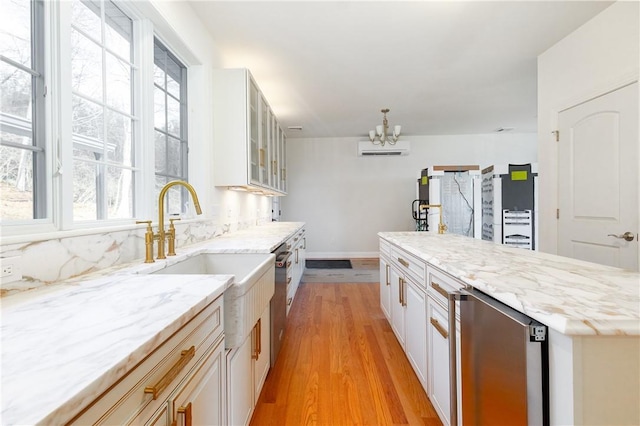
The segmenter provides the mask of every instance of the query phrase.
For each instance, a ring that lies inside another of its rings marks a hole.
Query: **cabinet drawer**
[[[205,350],[223,334],[222,320],[223,308],[223,297],[220,296],[189,322],[152,352],[107,391],[88,406],[71,424],[96,424],[100,425],[123,424],[136,424],[143,420],[137,415],[143,411],[152,412],[161,407],[170,393],[204,354]]]
[[[426,263],[420,259],[402,250],[392,246],[391,251],[391,260],[401,273],[412,277],[416,283],[425,289]]]
[[[391,247],[389,243],[384,240],[380,239],[380,245],[379,252],[380,250],[380,255],[385,255],[388,257],[392,256],[391,255]]]
[[[427,290],[429,295],[443,306],[447,306],[448,302],[447,297],[447,293],[454,292],[459,290],[464,287],[464,284],[447,274],[429,265],[428,272],[428,286]]]

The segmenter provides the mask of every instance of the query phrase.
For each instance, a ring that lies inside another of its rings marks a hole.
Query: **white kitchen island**
[[[525,314],[549,327],[550,420],[552,425],[611,424],[640,424],[640,274],[619,269],[548,254],[517,249],[452,234],[440,235],[428,232],[381,232],[381,253],[389,247],[387,258],[394,262],[400,253],[413,261],[424,262],[425,270],[432,269],[450,278],[461,286],[470,286]],[[434,291],[425,283],[426,292]]]

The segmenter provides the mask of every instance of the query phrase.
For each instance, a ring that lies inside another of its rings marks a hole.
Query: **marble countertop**
[[[233,282],[233,275],[156,275],[136,274],[139,262],[70,280],[47,290],[7,297],[2,300],[0,333],[1,343],[1,396],[0,424],[61,424],[68,420],[99,395],[227,289]],[[268,253],[297,232],[305,224],[296,222],[277,222],[229,234],[201,243],[179,249],[177,257],[155,262],[153,270],[199,252],[220,253]]]
[[[450,234],[441,235],[429,232],[380,232],[380,237],[448,273],[464,283],[484,292],[511,307],[566,335],[640,335],[640,277],[639,273],[540,252],[519,249],[467,237]]]

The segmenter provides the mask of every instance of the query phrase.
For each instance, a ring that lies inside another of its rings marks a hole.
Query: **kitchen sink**
[[[275,256],[270,253],[198,253],[175,259],[170,259],[162,266],[157,264],[144,269],[139,270],[139,273],[181,275],[189,274],[212,275],[234,275],[234,280],[230,287],[224,291],[224,315],[225,347],[232,348],[240,346],[249,335],[253,327],[268,305],[274,293],[275,269]]]

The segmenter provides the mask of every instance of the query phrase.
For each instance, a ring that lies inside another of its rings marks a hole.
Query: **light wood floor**
[[[302,283],[299,288],[288,321],[286,333],[276,365],[270,370],[250,425],[442,425],[421,386],[379,306],[378,283]]]

